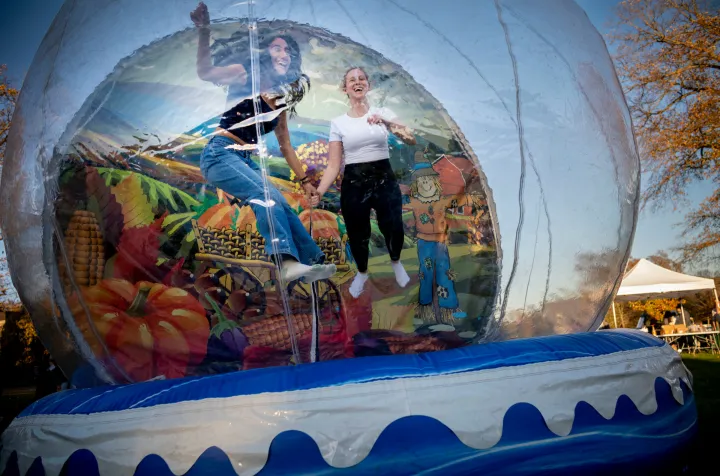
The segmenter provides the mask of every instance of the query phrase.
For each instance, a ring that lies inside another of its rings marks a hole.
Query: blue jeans
[[[446,244],[418,239],[417,246],[419,262],[419,274],[420,286],[419,305],[431,305],[433,301],[433,293],[437,294],[439,307],[453,309],[459,306],[458,300],[453,281],[449,275],[450,265],[449,252]]]
[[[231,139],[216,135],[208,142],[201,155],[200,163],[202,174],[210,184],[230,194],[251,207],[256,217],[258,230],[265,240],[267,254],[272,257],[275,251],[271,240],[276,239],[277,252],[281,255],[289,256],[305,264],[322,263],[325,258],[324,254],[311,237],[298,217],[278,190],[268,184],[270,202],[266,204],[265,189],[258,165],[251,160],[249,152],[230,149],[226,147],[236,144]],[[274,237],[270,232],[270,219],[274,227]]]

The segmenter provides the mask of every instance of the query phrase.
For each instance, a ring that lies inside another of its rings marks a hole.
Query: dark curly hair
[[[295,107],[303,98],[310,88],[310,78],[302,72],[302,57],[298,43],[293,37],[283,32],[274,31],[267,31],[259,37],[259,73],[261,78],[271,78],[268,92],[273,92],[283,96],[291,117],[296,114]],[[212,46],[213,54],[213,63],[218,66],[223,66],[233,64],[241,64],[250,70],[249,41],[247,31],[238,31],[228,39],[216,40]],[[291,60],[288,70],[285,75],[278,75],[274,69],[269,51],[269,45],[279,37],[287,43]]]
[[[299,103],[310,88],[310,82],[309,77],[302,72],[302,58],[299,46],[295,39],[288,35],[283,34],[269,36],[260,43],[260,71],[261,77],[269,77],[274,79],[271,85],[272,90],[282,94],[289,109],[291,116],[295,115],[295,106]],[[269,45],[278,38],[284,40],[288,45],[291,61],[288,70],[285,75],[279,76],[275,71],[269,51]]]

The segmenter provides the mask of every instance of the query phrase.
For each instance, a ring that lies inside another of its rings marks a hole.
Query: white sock
[[[392,261],[391,264],[393,270],[395,274],[396,281],[400,287],[405,287],[408,283],[410,279],[405,269],[400,261]]]
[[[315,265],[311,266],[305,265],[297,261],[290,259],[284,259],[282,264],[283,268],[283,276],[286,282],[293,281],[304,277],[305,282],[310,283],[322,279],[327,279],[336,273],[336,267],[334,264],[324,265]]]
[[[349,289],[350,293],[354,298],[358,298],[363,291],[365,282],[369,279],[369,275],[366,271],[365,273],[358,272],[355,277]]]

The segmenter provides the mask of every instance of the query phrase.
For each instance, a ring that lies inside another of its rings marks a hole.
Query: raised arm
[[[210,31],[209,27],[210,21],[209,13],[206,5],[201,2],[198,6],[190,15],[191,19],[197,28],[199,33],[196,67],[198,76],[203,80],[222,85],[237,84],[246,84],[248,77],[246,70],[242,65],[237,64],[220,67],[212,65],[210,47]]]

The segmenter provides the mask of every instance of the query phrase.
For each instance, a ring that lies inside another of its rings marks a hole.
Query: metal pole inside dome
[[[268,185],[267,162],[267,146],[263,134],[262,122],[256,118],[262,117],[261,99],[261,92],[259,86],[260,77],[259,70],[260,64],[257,20],[255,14],[255,0],[248,0],[248,29],[250,53],[251,81],[251,87],[255,120],[255,126],[260,166],[265,196],[264,198],[270,236],[270,244],[278,272],[278,282],[276,286],[280,295],[283,309],[285,315],[291,347],[295,364],[302,363],[297,341],[297,332],[288,303],[287,284],[283,276],[283,265],[276,237],[274,220],[271,213],[270,208],[278,205],[272,199]]]
[[[312,330],[310,356],[310,361],[314,363],[319,359],[319,327],[317,282],[311,282],[311,301],[312,323]],[[313,214],[314,208],[311,203],[310,209],[309,228],[309,232],[311,239],[313,234]]]
[[[614,327],[617,328],[617,320],[616,315],[615,302],[613,301],[612,305],[613,317],[614,323]]]

